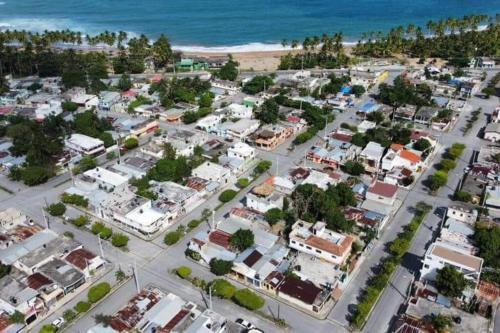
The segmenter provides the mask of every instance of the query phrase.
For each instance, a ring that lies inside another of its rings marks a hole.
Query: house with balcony
[[[376,142],[369,142],[366,146],[361,152],[358,157],[358,161],[363,164],[364,168],[367,173],[377,173],[381,165],[381,160],[384,154],[385,148]]]

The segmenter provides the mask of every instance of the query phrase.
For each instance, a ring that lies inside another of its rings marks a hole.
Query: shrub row
[[[390,249],[391,255],[383,260],[376,275],[371,278],[368,282],[368,286],[364,291],[360,301],[356,307],[356,311],[351,319],[351,324],[358,329],[362,327],[381,293],[387,286],[393,273],[402,260],[402,257],[410,247],[413,238],[418,228],[425,218],[431,207],[424,203],[420,202],[416,208],[417,210],[413,219],[390,245]]]
[[[453,170],[456,166],[458,158],[462,155],[466,147],[464,144],[454,143],[446,152],[444,160],[443,158],[439,165],[439,170],[434,173],[429,179],[429,189],[434,192],[443,186],[447,184],[448,180],[448,175],[449,171]]]
[[[97,222],[93,224],[91,228],[91,232],[96,235],[99,235],[100,238],[106,240],[111,238],[111,242],[113,246],[118,247],[123,247],[127,246],[129,239],[129,237],[124,234],[120,233],[113,233],[113,230],[111,228],[107,227],[102,223],[101,222]]]

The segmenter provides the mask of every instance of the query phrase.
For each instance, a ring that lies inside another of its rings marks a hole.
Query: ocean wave
[[[0,6],[5,5],[7,3],[5,2],[0,2]]]
[[[85,32],[89,31],[84,27],[78,24],[71,20],[67,19],[48,19],[26,18],[18,18],[2,21],[0,21],[0,30],[4,30],[8,29],[13,30],[23,30],[37,32],[60,30],[70,29],[70,30]]]
[[[261,43],[255,42],[246,44],[230,46],[201,46],[191,45],[193,46],[185,45],[173,45],[172,47],[174,50],[191,53],[236,53],[259,52],[284,51],[289,51],[294,50],[291,46],[284,46],[280,44],[274,43]],[[344,42],[344,45],[347,46],[355,45],[355,42]],[[303,49],[301,45],[294,49],[297,50]]]

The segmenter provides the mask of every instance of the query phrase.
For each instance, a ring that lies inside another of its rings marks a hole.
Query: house
[[[8,315],[9,316],[17,311],[21,313],[25,316],[25,322],[33,322],[37,317],[37,310],[41,311],[40,305],[43,305],[38,298],[38,292],[24,283],[15,279],[10,275],[6,275],[0,279],[0,312]],[[10,330],[6,330],[2,332],[10,332]],[[12,332],[20,332],[16,330]]]
[[[269,124],[261,127],[253,136],[254,143],[257,147],[268,151],[273,150],[277,147],[283,143],[294,134],[294,127],[288,126],[281,124]]]
[[[110,192],[119,189],[124,189],[128,184],[128,178],[122,173],[116,171],[112,171],[101,167],[97,167],[86,171],[84,173],[77,176],[75,180],[75,186],[84,190],[94,190],[99,189]]]
[[[79,248],[72,251],[64,257],[64,260],[70,264],[77,269],[81,271],[85,274],[86,279],[90,278],[96,270],[100,269],[104,265],[105,261],[101,257],[96,255],[90,251],[84,248]]]
[[[477,66],[483,69],[491,69],[495,68],[495,61],[489,58],[483,57],[479,57],[477,62]]]
[[[404,168],[412,171],[413,172],[417,172],[421,169],[422,165],[422,160],[419,152],[409,149],[402,145],[398,144],[392,144],[385,155],[382,160],[382,171],[390,171],[396,168]]]
[[[500,123],[492,122],[487,125],[484,131],[484,139],[485,139],[492,142],[496,142],[500,140]]]
[[[478,284],[483,264],[483,259],[475,256],[468,251],[452,243],[440,240],[438,240],[430,245],[427,250],[423,260],[423,265],[420,274],[422,280],[426,280],[435,281],[437,275],[437,271],[447,266],[452,267],[464,274],[465,278],[473,283],[474,287],[472,289]]]
[[[364,104],[361,107],[357,112],[357,115],[363,118],[367,116],[365,115],[378,111],[381,107],[381,105],[376,103],[377,102],[369,101]]]
[[[246,206],[258,212],[264,213],[271,209],[276,208],[282,209],[283,205],[283,201],[284,195],[276,191],[275,190],[274,186],[268,183],[264,183],[255,187],[248,193],[246,197]]]
[[[99,98],[98,109],[101,111],[111,111],[114,105],[115,105],[120,102],[121,98],[121,96],[119,92],[111,91],[102,91],[100,94]]]
[[[404,121],[413,121],[416,113],[417,112],[416,107],[417,106],[411,105],[404,105],[406,106],[401,106],[397,108],[394,114],[394,118]]]
[[[306,281],[291,276],[289,277],[285,277],[281,284],[278,287],[278,296],[293,304],[297,305],[307,310],[314,312],[319,312],[323,307],[331,298],[331,294],[329,290],[319,288],[311,282],[306,280]]]
[[[454,204],[449,206],[447,210],[447,218],[450,218],[473,225],[474,225],[478,217],[478,211],[470,206],[470,207],[464,204]]]
[[[121,161],[117,163],[110,167],[110,171],[118,171],[119,173],[123,173],[127,175],[127,178],[131,179],[132,178],[139,179],[143,177],[147,174],[149,170],[155,166],[156,159],[150,157],[132,156],[128,156],[121,159]]]
[[[122,133],[127,136],[138,138],[151,134],[155,132],[155,130],[159,128],[159,122],[155,119],[150,119],[137,118],[133,119],[126,119],[122,121],[118,121],[114,124],[117,131]]]
[[[140,152],[145,155],[158,159],[159,159],[163,158],[165,150],[162,143],[157,140],[156,141],[150,142],[145,145],[140,146]],[[182,156],[183,156],[183,154],[178,152],[177,153]]]
[[[260,107],[264,102],[265,101],[261,98],[250,96],[245,96],[243,100],[243,105],[248,108],[250,108],[252,109],[256,107]]]
[[[417,123],[425,125],[430,125],[433,120],[438,114],[440,110],[439,108],[433,107],[428,107],[424,106],[419,109],[415,115],[414,120],[415,123]]]
[[[252,161],[256,156],[256,150],[247,144],[242,142],[238,142],[229,147],[227,151],[227,155],[229,158],[233,158],[242,160],[246,162]]]
[[[365,133],[367,130],[372,129],[376,127],[376,123],[371,121],[365,120],[363,120],[357,127],[358,132],[361,133]]]
[[[485,205],[490,209],[496,210],[496,211],[500,210],[500,186],[495,185],[491,185],[486,187],[485,192],[486,199],[485,200]]]
[[[222,113],[218,113],[220,114],[211,114],[198,120],[195,127],[198,129],[205,131],[209,133],[215,131],[221,123],[224,117]]]
[[[99,102],[99,98],[95,95],[87,94],[84,88],[76,87],[67,91],[65,94],[66,99],[76,104],[80,107],[82,107],[86,110],[90,110],[90,109],[98,107]]]
[[[225,317],[209,309],[207,309],[196,318],[184,332],[189,333],[221,333],[226,332],[227,322]]]
[[[150,190],[157,194],[158,198],[153,203],[154,208],[164,213],[172,219],[185,214],[195,208],[200,202],[200,196],[197,191],[189,187],[172,182],[152,182]]]
[[[253,107],[250,106],[233,103],[232,103],[224,109],[227,113],[228,116],[234,118],[246,118],[251,119],[253,116]]]
[[[242,141],[246,139],[259,128],[260,124],[259,120],[251,119],[241,119],[236,122],[227,122],[222,125],[222,136],[231,137],[238,140]]]
[[[231,81],[227,80],[212,79],[211,82],[212,88],[216,88],[222,90],[223,94],[232,95],[236,94],[241,88],[239,84],[236,82]]]
[[[106,149],[102,140],[77,133],[73,133],[69,138],[65,140],[65,146],[72,151],[77,154],[85,156],[96,156],[105,153]]]
[[[358,157],[358,161],[363,164],[366,172],[370,173],[374,173],[378,172],[380,165],[385,149],[379,143],[373,142],[369,142],[364,149],[363,149]]]
[[[56,116],[62,113],[63,111],[61,104],[61,101],[58,99],[54,99],[52,100],[51,100],[47,103],[39,105],[37,107],[35,110],[35,116],[37,121],[42,121],[47,117],[52,116]]]
[[[397,195],[396,197],[398,187],[395,185],[384,183],[379,181],[375,181],[375,182],[371,184],[367,191],[366,195],[366,199],[385,205],[389,206],[393,206],[395,202]]]
[[[332,175],[328,173],[319,171],[314,169],[311,169],[306,177],[303,181],[302,184],[310,184],[315,185],[319,188],[323,190],[327,190],[330,185],[335,185],[341,180],[337,178],[336,178]]]
[[[465,222],[460,221],[452,218],[448,218],[442,226],[440,233],[440,239],[448,242],[457,244],[464,248],[468,248],[472,252],[476,251],[471,240],[473,239],[474,231],[474,226]]]
[[[195,147],[203,145],[208,138],[206,133],[200,131],[194,130],[187,130],[176,128],[171,130],[170,130],[159,138],[153,141],[158,145],[162,147],[165,143],[169,143],[176,151],[177,156],[189,156],[193,155]]]
[[[84,274],[69,264],[62,260],[57,258],[55,258],[50,261],[39,267],[36,271],[46,276],[50,279],[56,284],[63,290],[65,295],[73,291],[83,284],[84,284],[86,280]]]
[[[299,220],[292,227],[292,229],[289,235],[289,247],[301,252],[307,253],[336,265],[343,265],[350,254],[354,238],[348,235],[345,235],[326,229],[326,224],[323,222],[317,222],[314,224]]]
[[[202,164],[194,169],[192,172],[192,176],[211,181],[212,182],[216,182],[220,184],[220,186],[225,186],[233,181],[233,177],[231,174],[230,170],[225,168],[220,165],[213,162],[206,161]]]
[[[338,168],[343,165],[348,161],[356,158],[361,152],[361,148],[350,143],[350,141],[344,141],[336,139],[330,136],[327,136],[327,143],[325,148],[318,146],[312,146],[306,156],[307,159],[311,160],[316,163],[328,165],[330,167],[334,168]]]

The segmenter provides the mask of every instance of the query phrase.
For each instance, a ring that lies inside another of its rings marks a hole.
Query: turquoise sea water
[[[425,25],[428,20],[450,17],[459,17],[470,14],[484,14],[493,15],[500,12],[500,0],[307,0],[78,0],[0,0],[0,28],[23,29],[43,31],[53,29],[72,29],[93,33],[105,30],[115,31],[122,30],[137,34],[143,33],[153,38],[163,32],[167,34],[174,45],[191,46],[195,45],[208,47],[246,45],[254,43],[279,44],[282,39],[302,39],[306,36],[318,35],[342,31],[348,41],[355,41],[366,31],[385,31],[392,27],[412,23]]]

